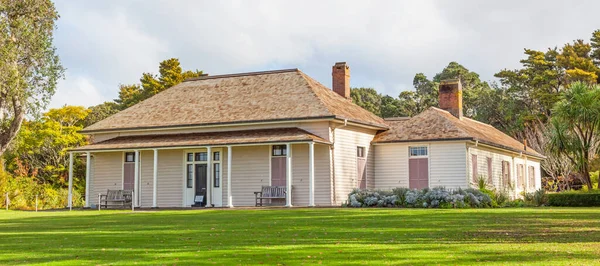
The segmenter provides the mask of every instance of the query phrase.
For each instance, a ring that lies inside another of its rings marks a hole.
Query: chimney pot
[[[332,87],[333,91],[337,93],[343,97],[350,99],[350,70],[348,65],[344,62],[336,62],[332,69]]]
[[[454,116],[460,119],[463,115],[462,96],[462,85],[459,79],[441,80],[439,87],[439,106],[440,108],[449,112]]]

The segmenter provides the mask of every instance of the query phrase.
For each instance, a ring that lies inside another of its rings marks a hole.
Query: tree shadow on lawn
[[[312,210],[218,211],[113,212],[83,213],[55,213],[17,219],[0,220],[0,249],[6,255],[0,255],[0,264],[11,264],[56,261],[75,263],[88,262],[98,263],[142,261],[150,260],[181,264],[194,264],[201,260],[229,264],[233,263],[246,264],[262,260],[268,264],[282,261],[286,263],[318,263],[319,255],[350,264],[349,260],[364,260],[376,264],[398,264],[397,260],[406,260],[406,264],[446,264],[482,261],[535,261],[555,253],[547,251],[520,251],[509,254],[495,252],[493,246],[499,244],[531,244],[595,243],[600,242],[600,212],[562,209],[532,213],[524,212],[463,212],[417,210],[402,211],[376,210],[370,211],[339,209]],[[492,246],[490,251],[469,251],[464,247],[473,245]],[[561,258],[573,257],[580,260],[591,256],[576,251]],[[435,247],[443,249],[439,254],[434,252]],[[376,257],[381,253],[388,257]]]

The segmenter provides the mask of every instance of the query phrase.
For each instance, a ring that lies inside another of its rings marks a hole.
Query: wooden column
[[[314,197],[314,142],[311,142],[307,145],[309,145],[309,204],[310,208],[315,206]]]
[[[212,203],[212,182],[212,170],[211,172],[212,166],[212,151],[211,146],[207,147],[207,169],[206,167],[207,175],[207,182],[206,207],[211,207]]]
[[[152,208],[157,208],[157,189],[158,167],[158,150],[156,149],[154,149],[154,153],[153,172],[153,199]]]
[[[85,182],[86,180],[85,193],[85,207],[90,207],[91,205],[90,191],[91,173],[91,156],[90,152],[86,152],[86,175]]]
[[[286,203],[285,207],[292,207],[292,155],[291,144],[287,142],[286,147]]]
[[[72,200],[73,196],[72,192],[73,188],[73,153],[71,152],[69,152],[69,164],[68,183],[68,204],[69,210],[72,210]]]
[[[140,177],[139,168],[140,156],[140,152],[139,150],[135,150],[134,159],[135,159],[134,168],[134,200],[134,205],[138,207],[139,207],[140,203],[139,202],[140,194],[141,194],[139,190],[140,186]]]
[[[232,146],[227,146],[227,154],[228,158],[227,169],[227,194],[228,202],[227,204],[229,208],[233,208],[232,200],[233,202],[232,193]]]

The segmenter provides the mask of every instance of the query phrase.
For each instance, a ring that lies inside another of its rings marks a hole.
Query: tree
[[[55,91],[57,80],[62,77],[64,71],[56,54],[56,50],[52,44],[55,22],[59,17],[52,2],[48,0],[26,0],[20,1],[0,0],[0,156],[4,153],[19,130],[26,115],[29,114],[33,115],[45,106]]]
[[[84,127],[85,127],[89,126],[110,116],[118,112],[119,111],[119,107],[117,103],[113,102],[105,102],[103,103],[95,106],[89,107],[90,111],[89,115],[85,118],[84,123]]]
[[[14,173],[21,164],[29,173],[20,173],[20,175],[34,176],[42,182],[60,186],[64,185],[67,178],[68,168],[68,156],[67,149],[73,147],[81,146],[87,143],[85,136],[77,132],[84,128],[84,122],[90,111],[90,110],[80,106],[67,106],[57,109],[51,109],[42,116],[41,119],[32,121],[25,121],[22,128],[17,137],[13,147],[7,153],[5,157],[8,165],[7,169]],[[76,158],[76,164],[81,165],[80,160]],[[80,172],[77,176],[84,176]],[[80,166],[75,169],[83,169]]]
[[[386,118],[403,116],[400,109],[400,101],[397,99],[393,97],[386,95],[382,97],[380,110],[381,112],[381,117]]]
[[[157,94],[169,88],[182,82],[186,79],[202,76],[203,72],[198,70],[192,71],[183,71],[177,58],[170,58],[159,63],[159,74],[158,76],[151,73],[143,73],[140,79],[140,84],[125,85],[121,84],[119,90],[119,98],[115,100],[120,110],[125,109]]]
[[[592,85],[582,82],[575,82],[569,86],[561,100],[557,103],[553,109],[551,139],[550,143],[552,150],[556,153],[561,154],[568,158],[576,170],[582,176],[583,182],[587,184],[588,188],[592,190],[592,185],[590,177],[590,163],[600,151],[600,86],[596,85]]]
[[[371,112],[377,115],[381,116],[381,109],[380,111],[381,103],[381,96],[375,89],[371,88],[351,88],[351,98],[354,103]]]

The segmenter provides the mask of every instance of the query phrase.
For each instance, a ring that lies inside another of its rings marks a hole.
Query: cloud
[[[59,108],[65,105],[78,105],[87,107],[110,100],[110,99],[103,95],[91,79],[83,76],[73,76],[69,72],[65,73],[66,79],[58,81],[56,93],[47,107],[50,108]]]
[[[116,97],[119,83],[136,83],[143,71],[156,73],[159,61],[172,57],[180,58],[184,69],[198,69],[213,74],[220,74],[297,67],[326,85],[331,83],[331,66],[337,61],[348,61],[352,71],[351,81],[353,86],[374,87],[381,92],[396,96],[402,90],[412,89],[412,80],[415,74],[421,72],[431,77],[441,70],[451,61],[456,61],[479,73],[484,80],[493,80],[493,74],[504,68],[517,68],[523,55],[523,48],[546,49],[579,38],[588,39],[593,30],[600,27],[594,11],[600,9],[600,1],[579,1],[575,3],[556,1],[533,2],[511,1],[505,2],[463,1],[322,1],[311,0],[299,2],[279,1],[234,1],[127,1],[113,2],[91,1],[59,1],[56,5],[61,16],[56,41],[60,55],[66,66],[73,74],[89,77],[96,81],[98,92],[109,98]]]

